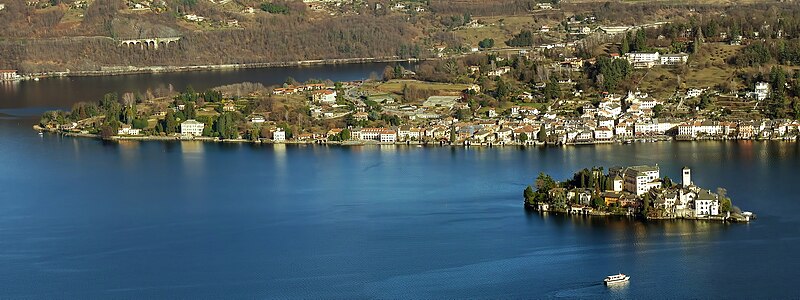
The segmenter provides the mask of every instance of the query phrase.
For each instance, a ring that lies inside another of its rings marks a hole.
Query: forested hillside
[[[105,67],[130,66],[176,66],[245,63],[261,63],[340,58],[433,57],[467,52],[483,44],[485,48],[517,47],[519,43],[505,42],[522,33],[528,35],[532,44],[574,40],[568,20],[593,14],[601,24],[631,25],[646,22],[694,19],[705,22],[700,14],[726,12],[733,17],[727,22],[743,28],[754,23],[740,17],[756,9],[759,16],[782,9],[764,4],[741,8],[716,4],[672,4],[662,1],[619,2],[538,0],[429,0],[425,1],[367,0],[342,0],[305,3],[299,0],[5,0],[0,13],[0,69],[19,69],[22,73],[101,70]],[[177,43],[149,49],[141,44],[122,44],[123,40],[161,38],[181,37]],[[543,26],[553,27],[551,32],[539,32]],[[782,19],[783,24],[795,24],[793,20]]]

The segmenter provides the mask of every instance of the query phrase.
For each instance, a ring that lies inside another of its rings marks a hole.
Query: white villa
[[[205,124],[197,121],[193,119],[189,119],[181,123],[181,134],[187,136],[200,136],[202,135]]]

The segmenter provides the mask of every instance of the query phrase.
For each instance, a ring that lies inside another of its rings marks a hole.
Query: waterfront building
[[[197,121],[193,119],[189,119],[181,123],[181,134],[188,136],[200,136],[202,135],[205,124]]]
[[[277,130],[272,133],[272,138],[274,142],[284,142],[286,139],[286,133],[282,128],[278,128]]]
[[[634,166],[626,168],[622,173],[624,181],[624,190],[634,194],[640,196],[652,189],[661,187],[660,176],[660,171],[658,166],[649,166],[644,165],[640,166]]]
[[[380,142],[385,143],[392,143],[396,142],[397,137],[397,133],[393,130],[392,130],[387,129],[380,132]]]
[[[711,215],[719,215],[719,206],[718,195],[706,190],[701,190],[697,193],[697,197],[693,203],[694,209],[694,213],[695,217],[703,217]]]
[[[17,74],[17,70],[0,70],[0,80],[12,80],[19,79],[19,75]]]
[[[122,124],[118,130],[118,135],[139,135],[141,131],[140,129],[136,129],[131,127],[133,126],[126,124]]]

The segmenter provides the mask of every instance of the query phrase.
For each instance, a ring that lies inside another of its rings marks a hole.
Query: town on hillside
[[[668,177],[661,177],[659,166],[640,165],[636,166],[610,168],[607,173],[601,168],[584,169],[575,173],[571,179],[561,182],[556,182],[548,174],[540,173],[536,179],[535,190],[529,185],[524,191],[525,208],[545,212],[560,212],[581,215],[617,215],[638,216],[647,219],[685,219],[748,222],[755,216],[750,212],[744,212],[733,205],[724,188],[719,188],[714,192],[695,185],[692,180],[692,170],[687,167],[681,168],[681,182],[675,183]]]
[[[46,111],[36,128],[73,135],[95,136],[110,139],[181,139],[215,141],[244,141],[274,143],[338,143],[347,144],[386,143],[454,145],[557,145],[623,143],[670,140],[797,140],[800,132],[800,72],[789,67],[800,60],[800,28],[795,22],[773,17],[794,11],[773,11],[772,15],[751,11],[707,7],[674,9],[685,14],[683,18],[622,22],[609,16],[617,4],[608,4],[589,12],[563,13],[541,19],[529,16],[497,19],[483,16],[457,15],[446,29],[457,41],[470,40],[476,45],[453,42],[431,43],[420,48],[435,54],[415,64],[389,64],[383,71],[364,80],[348,82],[310,79],[303,83],[288,77],[284,83],[272,86],[246,82],[198,91],[188,88],[179,92],[170,85],[141,91],[122,91],[110,94],[97,103],[79,102],[69,111]],[[561,4],[540,3],[536,13],[555,11]],[[401,2],[403,7],[392,11],[410,13],[421,5]],[[503,39],[485,35],[496,28],[504,28]],[[3,71],[3,78],[19,78],[15,70]]]

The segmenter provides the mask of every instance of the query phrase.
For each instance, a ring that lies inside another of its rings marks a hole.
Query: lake
[[[362,78],[385,65],[326,66],[315,70],[267,69],[110,77],[54,79],[19,83],[0,97],[0,167],[0,298],[561,298],[798,298],[797,279],[800,274],[800,203],[796,188],[800,157],[799,144],[779,142],[685,142],[538,148],[495,148],[372,146],[355,147],[228,144],[189,142],[111,142],[37,134],[30,127],[45,108],[68,107],[83,96],[93,99],[117,88],[141,89],[161,84],[192,85],[197,89],[240,81],[279,82],[294,71],[298,80],[339,76],[337,81]],[[658,163],[662,175],[679,178],[681,166],[691,166],[695,184],[709,188],[726,187],[735,204],[760,216],[750,224],[680,221],[643,222],[624,218],[573,217],[525,212],[522,207],[522,190],[542,171],[562,180],[583,167]],[[601,282],[606,275],[623,272],[632,276],[630,284],[608,289]]]

